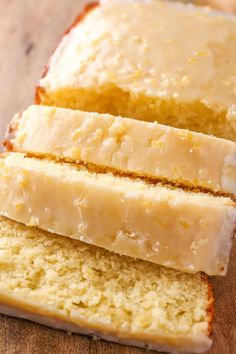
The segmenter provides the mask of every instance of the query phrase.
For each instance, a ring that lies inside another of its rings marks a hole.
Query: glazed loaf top
[[[156,0],[154,1],[106,1],[90,9],[64,37],[51,59],[46,75],[40,80],[39,89],[40,102],[86,110],[113,113],[119,113],[123,115],[137,117],[150,120],[154,119],[181,127],[193,126],[193,130],[204,131],[211,134],[228,137],[234,140],[233,132],[227,129],[226,120],[230,121],[235,120],[236,82],[236,53],[233,45],[236,41],[236,17],[207,8]],[[224,132],[217,127],[221,118],[225,120]],[[171,120],[179,112],[179,121]],[[194,122],[186,121],[189,115]],[[205,127],[201,124],[201,120],[205,120]],[[215,123],[215,127],[211,127],[209,123]]]
[[[91,10],[87,16],[72,29],[69,35],[69,40],[62,42],[60,49],[53,59],[47,75],[41,82],[50,89],[66,86],[91,87],[101,86],[113,81],[119,87],[144,94],[165,97],[177,98],[177,92],[181,100],[195,99],[204,100],[209,104],[220,104],[230,106],[235,103],[235,82],[236,70],[235,65],[236,55],[232,45],[236,38],[236,19],[232,16],[211,11],[206,9],[183,5],[178,3],[174,4],[157,0],[142,2],[123,2],[115,1],[107,2]],[[93,30],[96,22],[96,31]]]

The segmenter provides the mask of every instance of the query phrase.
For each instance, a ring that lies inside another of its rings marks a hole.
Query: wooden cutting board
[[[33,102],[34,88],[45,63],[61,37],[63,31],[72,21],[84,5],[85,1],[81,0],[0,0],[0,135],[0,139],[2,139],[6,124],[15,112],[23,109]],[[85,336],[73,335],[51,329],[26,321],[0,315],[0,354],[104,354],[131,354],[146,353],[142,350],[99,341],[94,341]],[[213,331],[214,345],[208,354],[236,354],[236,246],[235,244],[228,276],[224,278],[216,278],[212,280],[214,286],[216,302],[216,310]]]

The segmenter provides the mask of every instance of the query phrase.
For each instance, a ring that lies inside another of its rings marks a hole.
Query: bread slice
[[[236,210],[235,205],[230,198],[220,197],[167,188],[160,185],[153,185],[142,180],[121,177],[89,170],[84,167],[66,163],[57,163],[52,161],[26,157],[19,153],[10,153],[0,158],[0,214],[25,224],[37,227],[99,246],[118,253],[139,258],[187,272],[194,272],[203,271],[210,275],[225,275],[229,258],[236,221]]]
[[[0,311],[7,314],[32,320],[51,327],[63,329],[67,331],[89,335],[120,343],[127,344],[153,349],[163,350],[175,353],[199,353],[208,349],[211,344],[210,335],[213,311],[213,298],[211,288],[206,276],[200,274],[194,275],[184,274],[146,262],[114,254],[99,248],[53,234],[49,234],[34,228],[29,228],[0,216]]]
[[[93,5],[83,13],[72,27],[65,35],[52,57],[42,79],[39,83],[36,94],[36,103],[72,108],[94,112],[107,113],[165,124],[180,128],[184,128],[236,141],[236,111],[235,100],[236,52],[232,43],[236,43],[236,20],[234,16],[197,6],[159,0],[143,1],[115,1],[103,1],[100,5]]]
[[[24,112],[14,117],[9,127],[9,133],[5,142],[8,150],[29,153],[34,155],[92,164],[104,169],[118,171],[122,174],[146,177],[152,180],[161,180],[184,186],[198,188],[236,196],[236,143],[229,141],[185,130],[169,127],[155,123],[149,123],[137,120],[117,117],[105,114],[91,113],[67,109],[44,106],[31,106]]]

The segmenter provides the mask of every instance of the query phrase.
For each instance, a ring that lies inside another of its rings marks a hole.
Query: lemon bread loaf
[[[147,177],[153,180],[160,180],[190,187],[198,187],[213,191],[227,194],[236,195],[236,143],[226,140],[184,130],[165,126],[157,123],[149,123],[137,120],[117,117],[106,114],[90,113],[74,110],[44,106],[30,106],[23,114],[16,115],[9,126],[9,132],[5,144],[9,150],[28,153],[36,155],[92,164],[105,169],[118,171],[124,174]]]
[[[213,308],[213,299],[210,286],[206,278],[199,274],[195,275],[185,274],[158,266],[150,263],[111,253],[102,249],[73,240],[38,230],[34,228],[29,228],[0,216],[0,312],[32,320],[53,327],[94,336],[121,343],[134,345],[152,349],[158,349],[178,353],[199,353],[208,349],[211,344],[210,334]]]
[[[165,1],[152,0],[150,1],[106,1],[96,6],[91,6],[65,35],[52,57],[43,78],[40,80],[36,95],[36,103],[53,105],[124,116],[143,120],[152,121],[214,135],[236,141],[236,65],[236,52],[233,44],[236,40],[236,17],[203,7]]]
[[[153,185],[142,180],[116,176],[104,173],[97,173],[82,166],[66,163],[57,163],[52,161],[26,157],[19,153],[8,153],[0,159],[0,214],[28,225],[34,226],[99,246],[118,253],[139,258],[180,270],[191,272],[203,271],[211,275],[226,274],[233,234],[236,224],[236,210],[235,205],[230,198],[219,197],[169,188],[159,185]]]

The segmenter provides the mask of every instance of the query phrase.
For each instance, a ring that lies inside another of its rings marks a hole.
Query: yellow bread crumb
[[[208,337],[212,318],[212,298],[211,291],[207,282],[200,274],[192,275],[177,272],[146,262],[114,254],[99,248],[53,234],[27,227],[0,216],[0,307],[4,303],[22,310],[29,311],[37,316],[46,314],[47,318],[53,317],[56,321],[60,320],[92,330],[103,332],[125,339],[142,340],[147,343],[169,345],[172,350],[176,349],[191,352],[201,352],[209,348],[211,342]]]

